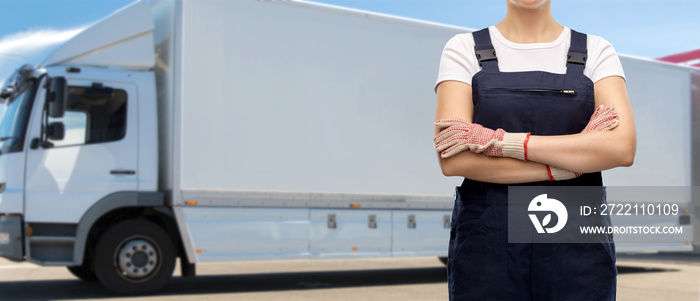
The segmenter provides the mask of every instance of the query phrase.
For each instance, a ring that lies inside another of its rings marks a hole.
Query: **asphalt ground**
[[[161,293],[139,297],[125,297],[115,296],[105,290],[97,283],[84,282],[75,278],[63,267],[42,267],[29,263],[16,263],[0,259],[0,300],[233,300],[447,300],[446,269],[436,257],[422,258],[344,259],[228,262],[224,263],[203,263],[197,264],[197,278],[181,278],[177,269],[174,277]],[[700,301],[700,254],[618,254],[618,300],[685,300]]]

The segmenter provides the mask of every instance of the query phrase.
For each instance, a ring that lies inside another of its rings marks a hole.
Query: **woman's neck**
[[[558,38],[564,28],[555,21],[551,14],[551,7],[549,2],[536,9],[531,9],[518,7],[508,2],[507,12],[505,17],[496,27],[504,37],[510,41],[517,43],[539,43],[552,42]]]

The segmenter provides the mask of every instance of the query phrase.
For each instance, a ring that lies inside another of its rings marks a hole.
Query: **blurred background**
[[[238,299],[243,300],[383,300],[392,299],[419,300],[447,300],[446,268],[437,257],[421,258],[379,258],[346,260],[342,259],[324,260],[248,261],[198,264],[198,278],[175,277],[160,295],[141,299],[204,300]],[[585,33],[601,36],[611,42],[619,53],[628,56],[664,61],[676,64],[700,67],[700,0],[653,1],[649,0],[554,0],[552,4],[553,15],[560,24]],[[0,19],[0,85],[18,66],[27,63],[35,66],[60,45],[102,18],[133,2],[133,0],[0,0],[3,15]],[[618,300],[700,300],[700,255],[692,252],[674,253],[651,253],[618,254]],[[505,15],[505,1],[439,0],[319,0],[313,2],[473,29],[479,29],[498,23]],[[116,298],[103,290],[99,284],[80,282],[63,267],[42,267],[29,263],[15,263],[0,258],[0,300],[36,299],[79,300]],[[679,162],[687,165],[682,157]]]

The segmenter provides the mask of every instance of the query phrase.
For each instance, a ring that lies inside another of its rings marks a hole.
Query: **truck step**
[[[29,260],[29,262],[40,265],[45,266],[73,266],[76,264],[72,261],[47,261],[32,259]]]
[[[30,236],[29,239],[31,243],[52,244],[57,244],[74,243],[75,241],[75,237],[69,236]]]
[[[74,236],[44,236],[39,235],[35,236],[29,236],[29,246],[27,259],[42,265],[52,265],[57,266],[73,265],[73,248],[76,240]]]

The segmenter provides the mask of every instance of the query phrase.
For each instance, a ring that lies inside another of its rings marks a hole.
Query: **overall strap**
[[[567,58],[567,74],[582,74],[586,63],[587,57],[587,35],[571,30],[571,41],[569,50]]]
[[[498,71],[498,63],[496,53],[491,41],[489,30],[489,28],[485,28],[478,31],[472,33],[474,39],[475,47],[475,51],[476,57],[483,69],[487,71]]]

